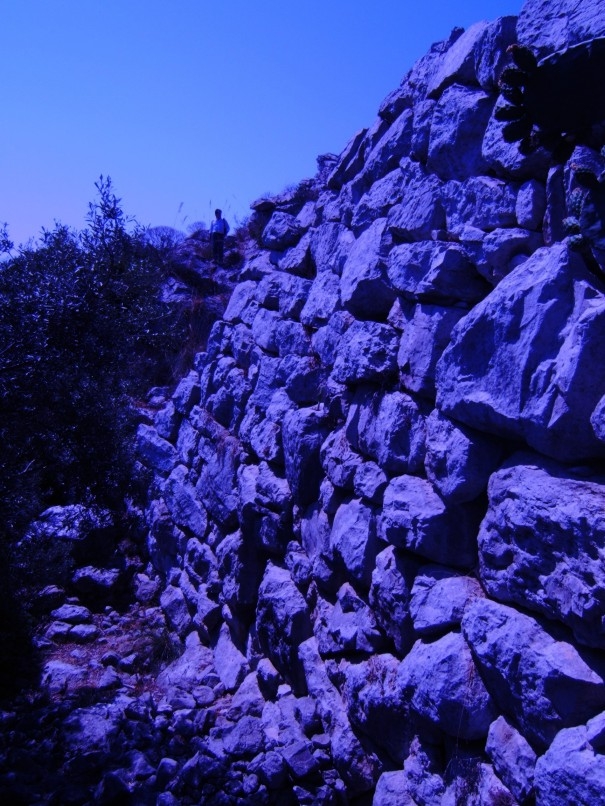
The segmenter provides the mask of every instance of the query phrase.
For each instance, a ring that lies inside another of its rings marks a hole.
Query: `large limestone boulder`
[[[605,537],[605,480],[601,477],[591,480],[572,477],[561,467],[535,456],[522,454],[512,458],[509,464],[491,477],[489,485],[490,505],[479,534],[480,576],[489,594],[497,599],[529,607],[570,627],[581,644],[605,649],[605,569],[597,547],[603,545]]]
[[[553,637],[534,619],[512,608],[486,599],[478,598],[469,604],[462,621],[463,633],[469,644],[485,684],[504,714],[512,719],[528,741],[539,748],[547,748],[561,728],[581,724],[605,708],[605,686],[603,661],[590,654],[583,655],[571,644]]]
[[[604,446],[595,436],[590,418],[605,389],[605,376],[598,371],[605,337],[605,298],[580,258],[562,243],[550,249],[541,249],[504,279],[488,297],[476,306],[459,324],[437,367],[437,403],[444,413],[471,426],[505,436],[526,440],[535,449],[554,458],[571,462],[604,455]]]

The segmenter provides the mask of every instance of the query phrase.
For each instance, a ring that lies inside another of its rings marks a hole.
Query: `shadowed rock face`
[[[340,157],[324,161],[306,199],[299,194],[262,201],[267,225],[208,344],[153,425],[141,426],[137,443],[140,459],[154,474],[148,510],[149,549],[167,623],[186,649],[158,680],[181,706],[170,713],[179,726],[179,758],[154,762],[166,806],[182,795],[201,802],[211,780],[229,803],[277,803],[285,791],[299,803],[372,802],[376,804],[511,803],[534,797],[539,804],[593,803],[602,780],[604,666],[605,546],[603,459],[605,455],[605,286],[564,234],[568,200],[579,171],[576,163],[550,164],[547,153],[524,155],[502,138],[502,126],[493,113],[507,49],[516,39],[545,55],[574,45],[604,30],[602,3],[529,0],[519,17],[479,24],[434,46],[385,101],[376,123],[355,135]],[[601,158],[586,145],[581,158]]]

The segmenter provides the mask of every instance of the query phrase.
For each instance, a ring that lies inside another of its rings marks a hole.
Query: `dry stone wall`
[[[605,474],[605,371],[605,285],[563,234],[579,158],[599,154],[582,143],[560,164],[544,149],[525,156],[502,138],[497,83],[511,43],[528,44],[543,56],[605,32],[603,7],[590,2],[590,35],[576,3],[529,1],[520,15],[457,30],[420,60],[383,104],[373,126],[356,134],[338,158],[323,157],[317,178],[294,193],[257,201],[252,218],[263,234],[205,351],[152,425],[140,427],[138,455],[155,472],[149,514],[149,555],[165,582],[161,606],[195,662],[200,642],[208,647],[221,683],[242,705],[232,723],[213,727],[204,742],[235,764],[247,759],[257,778],[256,803],[289,786],[296,803],[450,804],[597,803],[605,790]],[[187,688],[192,671],[181,658],[170,684]]]

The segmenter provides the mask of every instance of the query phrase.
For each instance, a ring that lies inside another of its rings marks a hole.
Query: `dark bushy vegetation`
[[[171,250],[145,237],[144,231],[126,218],[107,178],[97,182],[98,199],[89,206],[86,229],[77,233],[61,225],[43,233],[37,245],[24,247],[0,264],[0,436],[4,450],[0,454],[0,526],[5,547],[13,542],[31,518],[51,504],[88,503],[119,510],[131,477],[130,453],[136,412],[133,402],[154,385],[171,383],[175,359],[188,337],[188,312],[180,305],[168,305],[159,298]]]

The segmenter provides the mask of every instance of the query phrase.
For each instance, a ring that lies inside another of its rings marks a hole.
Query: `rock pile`
[[[136,442],[140,461],[154,472],[147,515],[149,556],[161,585],[161,616],[181,643],[181,656],[166,667],[147,693],[125,692],[109,714],[80,713],[74,743],[90,720],[102,751],[122,765],[103,777],[95,796],[102,803],[321,804],[595,804],[605,790],[605,472],[605,379],[600,358],[605,340],[605,289],[589,232],[579,252],[566,234],[569,200],[588,162],[600,164],[594,141],[572,143],[562,163],[544,149],[525,155],[502,137],[498,80],[513,42],[531,47],[541,58],[605,34],[605,11],[599,3],[528,0],[520,16],[475,25],[432,47],[381,105],[376,123],[355,135],[339,157],[322,156],[316,180],[254,204],[251,228],[259,236],[221,320],[213,328],[206,349],[151,424],[141,425]],[[68,603],[55,617],[68,633],[95,628]],[[129,737],[117,757],[112,741]]]
[[[525,156],[502,138],[497,81],[514,41],[548,52],[580,42],[575,6],[560,0],[544,17],[540,0],[529,0],[519,17],[478,24],[433,47],[382,105],[374,126],[357,134],[337,160],[323,158],[313,197],[263,199],[254,206],[263,234],[207,347],[155,422],[138,433],[139,454],[156,475],[148,513],[150,556],[166,584],[160,599],[169,624],[187,644],[202,641],[227,692],[255,703],[215,746],[221,759],[241,744],[252,759],[249,769],[269,789],[287,778],[301,803],[363,802],[394,804],[568,802],[594,803],[594,792],[605,784],[601,723],[605,706],[604,438],[605,376],[599,366],[605,335],[605,286],[563,236],[566,207],[586,145],[579,143],[563,165],[542,149]],[[605,13],[592,5],[591,36],[605,31]],[[564,36],[557,25],[561,15],[570,21]]]

